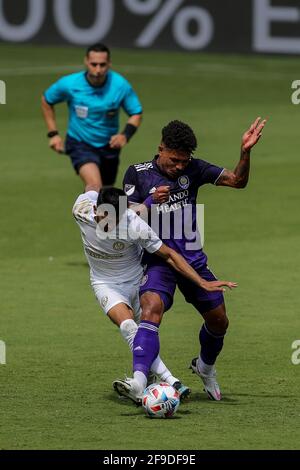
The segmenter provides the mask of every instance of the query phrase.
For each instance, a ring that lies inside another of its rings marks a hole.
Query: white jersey
[[[73,214],[80,228],[85,253],[90,267],[91,279],[91,283],[113,284],[125,282],[129,281],[135,283],[139,281],[142,275],[141,257],[144,248],[150,253],[154,253],[162,246],[162,242],[152,229],[131,209],[127,209],[118,226],[118,233],[112,232],[108,233],[109,238],[103,239],[97,235],[97,224],[94,218],[98,194],[96,191],[90,191],[79,196],[76,201],[73,207]]]

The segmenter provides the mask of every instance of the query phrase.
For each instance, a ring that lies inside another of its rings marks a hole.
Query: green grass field
[[[300,367],[291,363],[292,341],[300,339],[299,252],[299,140],[300,106],[291,105],[291,81],[300,78],[299,59],[293,58],[227,56],[174,53],[113,51],[114,66],[132,82],[143,102],[145,114],[143,126],[123,152],[118,185],[128,164],[151,159],[159,143],[161,127],[174,117],[186,121],[195,129],[199,142],[198,156],[232,169],[238,160],[241,134],[256,116],[269,117],[263,138],[253,152],[250,183],[245,191],[207,186],[199,191],[199,202],[205,203],[205,247],[212,269],[220,277],[238,281],[239,289],[225,295],[231,324],[223,352],[218,361],[218,375],[224,398],[219,404],[206,399],[199,381],[188,369],[189,362],[198,352],[198,333],[202,318],[178,294],[173,309],[166,314],[160,330],[162,356],[170,367],[193,391],[190,401],[182,405],[173,420],[148,420],[142,410],[118,399],[111,386],[114,379],[131,373],[131,356],[117,329],[100,312],[89,284],[89,275],[82,249],[79,231],[71,216],[71,207],[82,186],[67,157],[56,155],[48,149],[39,103],[41,92],[61,75],[80,69],[82,50],[74,48],[56,48],[0,46],[0,78],[7,84],[7,105],[0,106],[1,192],[1,235],[0,239],[1,301],[0,338],[7,346],[7,365],[0,365],[0,449],[299,449],[299,387]],[[66,128],[66,110],[63,105],[58,113],[60,131]]]

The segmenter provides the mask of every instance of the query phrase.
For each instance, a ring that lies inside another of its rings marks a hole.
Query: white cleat
[[[204,374],[199,371],[197,366],[198,364],[198,358],[194,358],[191,362],[190,369],[200,377],[203,382],[204,386],[204,390],[207,394],[210,399],[216,401],[220,401],[222,397],[221,394],[219,386],[216,379],[216,371],[214,370],[212,374]]]
[[[114,389],[120,396],[128,398],[134,402],[138,406],[142,404],[142,395],[143,391],[138,383],[135,379],[131,378],[127,378],[124,380],[115,380],[113,383],[113,387]]]

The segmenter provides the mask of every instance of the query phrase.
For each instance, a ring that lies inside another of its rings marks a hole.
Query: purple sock
[[[133,342],[133,372],[139,371],[143,373],[147,377],[151,367],[152,363],[156,358],[159,352],[160,347],[159,342],[158,330],[159,324],[153,322],[147,321],[141,321]]]
[[[199,335],[199,339],[201,346],[201,358],[205,364],[209,365],[213,365],[215,363],[216,359],[223,347],[224,335],[215,335],[214,333],[210,332],[205,323],[204,323],[200,331]]]

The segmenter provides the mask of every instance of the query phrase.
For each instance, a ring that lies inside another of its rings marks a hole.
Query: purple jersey
[[[195,266],[206,265],[207,258],[202,249],[201,243],[196,221],[197,209],[196,205],[198,190],[200,186],[208,183],[215,184],[224,169],[200,159],[192,158],[182,174],[177,179],[172,179],[162,172],[158,166],[156,161],[158,157],[156,156],[153,161],[130,166],[127,171],[123,181],[125,193],[127,194],[129,202],[134,203],[142,203],[160,186],[170,186],[170,197],[168,202],[160,205],[155,205],[155,210],[151,208],[151,219],[150,224],[153,229],[159,236],[165,244],[179,252],[189,263]],[[157,217],[155,217],[155,211],[157,212]]]

